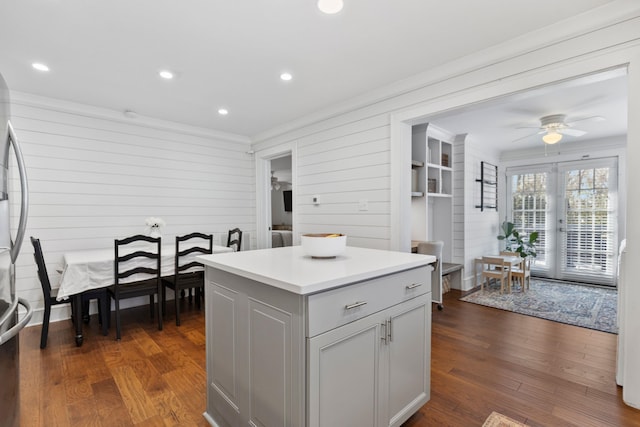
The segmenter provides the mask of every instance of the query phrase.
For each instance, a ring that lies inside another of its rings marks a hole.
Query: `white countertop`
[[[198,256],[197,260],[205,265],[257,281],[301,295],[319,292],[344,285],[426,265],[436,261],[435,256],[355,247],[347,247],[344,254],[332,259],[315,259],[305,256],[301,246],[277,248]]]

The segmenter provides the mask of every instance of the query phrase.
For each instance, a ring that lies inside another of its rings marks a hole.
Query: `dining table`
[[[73,299],[75,332],[76,345],[81,346],[83,342],[82,319],[82,294],[87,291],[104,288],[114,284],[114,268],[115,252],[114,248],[102,248],[98,249],[71,251],[63,254],[63,267],[57,297],[57,301]],[[171,244],[163,244],[160,249],[161,255],[161,276],[166,277],[174,274],[175,252],[175,243]],[[139,258],[134,266],[143,266],[154,267],[155,260],[144,258]],[[225,246],[213,245],[212,250],[213,254],[230,252],[234,249]],[[181,243],[180,250],[187,249],[191,246],[202,246],[202,244],[190,243]],[[132,275],[123,282],[139,280],[139,275]],[[188,256],[180,258],[186,263],[193,261]],[[194,267],[188,271],[203,270],[203,267]],[[197,252],[189,255],[195,260]],[[142,249],[143,246],[129,249],[131,250]]]

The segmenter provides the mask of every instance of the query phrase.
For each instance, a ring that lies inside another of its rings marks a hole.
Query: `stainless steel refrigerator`
[[[17,427],[19,423],[19,333],[30,320],[32,311],[27,301],[17,297],[15,287],[14,264],[19,253],[25,232],[28,209],[28,192],[25,168],[22,155],[10,121],[10,107],[8,86],[0,74],[0,241],[0,427]],[[10,227],[10,207],[8,181],[10,157],[11,150],[15,153],[20,181],[20,210],[19,223],[15,238],[12,239]],[[24,306],[25,310],[19,310],[19,305]]]

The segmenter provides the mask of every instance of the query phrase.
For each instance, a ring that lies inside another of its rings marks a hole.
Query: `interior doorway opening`
[[[271,248],[274,232],[274,228],[289,228],[289,234],[292,238],[291,245],[297,244],[294,232],[296,225],[296,194],[295,190],[296,176],[296,146],[294,142],[284,146],[272,147],[255,152],[256,182],[256,219],[257,249]],[[287,197],[287,210],[285,210],[285,197]],[[289,196],[291,196],[291,202],[289,206]]]
[[[270,159],[270,203],[271,219],[269,227],[271,232],[270,247],[275,247],[292,246],[293,224],[293,212],[292,157],[290,154],[284,156]]]

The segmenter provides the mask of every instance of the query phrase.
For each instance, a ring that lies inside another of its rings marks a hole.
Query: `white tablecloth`
[[[64,265],[57,297],[58,301],[66,299],[70,296],[89,290],[111,286],[114,282],[114,248],[106,249],[78,251],[64,253]],[[171,276],[174,272],[175,244],[161,246],[161,276]],[[213,253],[233,252],[233,249],[223,246],[213,245]],[[145,260],[149,263],[138,265],[155,267],[155,260]],[[185,263],[190,262],[190,256],[195,258],[198,254],[192,254],[183,258]],[[139,279],[134,275],[126,279],[129,281]],[[180,246],[181,250],[190,247],[185,243]]]

